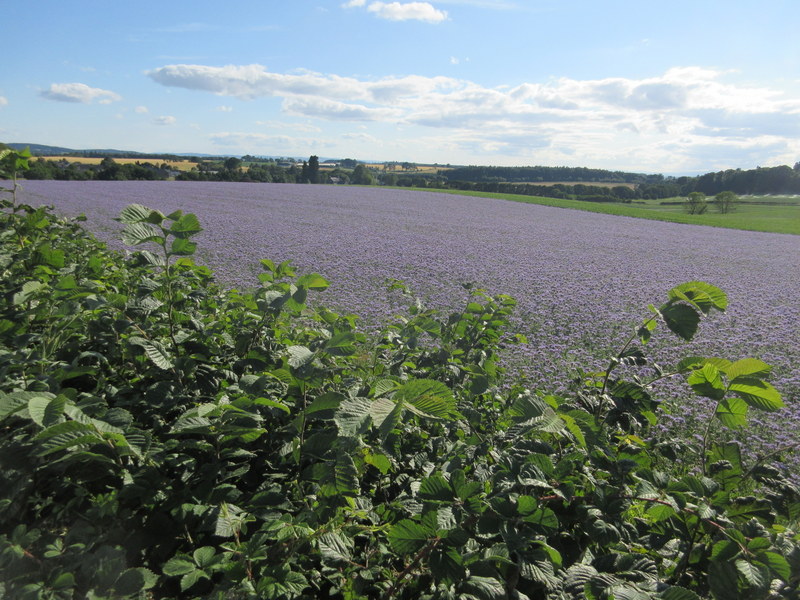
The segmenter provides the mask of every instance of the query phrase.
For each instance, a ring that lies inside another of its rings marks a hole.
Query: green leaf
[[[197,248],[197,244],[185,238],[175,238],[171,244],[170,253],[176,256],[189,256],[194,254]]]
[[[120,597],[136,595],[145,590],[153,588],[156,584],[158,580],[158,576],[147,568],[132,568],[124,571],[117,580],[114,585],[114,592],[116,597]]]
[[[287,347],[287,351],[289,354],[288,364],[292,367],[298,369],[311,363],[314,359],[314,354],[311,350],[304,346],[295,345]]]
[[[761,360],[752,358],[745,358],[732,363],[723,370],[731,382],[742,376],[751,376],[763,377],[767,375],[771,372],[771,366]]]
[[[700,320],[700,318],[696,310],[690,306],[683,304],[665,304],[659,310],[664,322],[671,331],[686,341],[690,341],[694,336],[697,331]]]
[[[336,356],[352,356],[356,351],[354,343],[356,340],[355,334],[349,330],[335,333],[326,343],[324,349],[327,353]]]
[[[454,493],[448,481],[439,473],[434,474],[422,480],[418,493],[419,497],[425,500],[432,500],[442,502],[452,502],[455,498]]]
[[[725,393],[725,386],[722,380],[719,370],[712,364],[706,362],[701,369],[693,371],[686,380],[696,393],[700,395],[714,400],[718,400],[722,399]]]
[[[769,583],[769,575],[766,570],[742,559],[737,559],[735,563],[737,569],[748,583],[751,586],[758,589],[765,589]]]
[[[389,542],[394,550],[400,554],[410,554],[419,550],[427,541],[429,537],[433,535],[433,532],[418,523],[408,519],[404,519],[393,525],[390,529],[388,535]]]
[[[768,411],[776,411],[784,406],[780,393],[770,384],[759,379],[740,376],[729,384],[729,391],[743,399],[748,405],[761,410]]]
[[[124,244],[134,246],[148,242],[152,242],[163,245],[164,239],[152,226],[142,223],[134,223],[126,226],[122,233],[122,240]]]
[[[433,549],[428,560],[428,565],[434,578],[439,581],[454,583],[463,579],[466,573],[463,564],[464,560],[460,553],[454,547],[440,548]]]
[[[37,396],[30,399],[28,403],[28,410],[32,420],[41,426],[46,427],[56,424],[63,420],[64,407],[66,403],[66,396],[60,395],[55,398],[50,398],[41,396]]]
[[[672,586],[657,595],[657,600],[703,600],[694,592],[678,586]]]
[[[668,296],[673,299],[679,299],[690,303],[707,315],[713,309],[724,311],[728,305],[727,295],[719,288],[705,282],[695,281],[681,284],[668,292]]]
[[[180,576],[195,570],[197,565],[185,558],[173,557],[164,564],[162,571],[166,576]]]
[[[746,402],[738,398],[733,397],[726,398],[719,403],[714,416],[722,422],[726,426],[732,428],[736,428],[744,426],[747,422],[747,413],[748,407]]]
[[[507,597],[505,586],[502,582],[494,578],[472,575],[468,579],[463,582],[459,589],[462,594],[466,593],[471,597],[477,600],[505,600]]]
[[[158,212],[150,209],[139,204],[131,204],[126,207],[120,212],[120,216],[117,220],[125,224],[133,224],[148,221],[151,212]]]
[[[136,337],[132,337],[127,339],[129,343],[142,347],[147,357],[159,368],[163,370],[169,370],[173,368],[173,363],[167,351],[161,343]]]
[[[346,537],[339,532],[325,533],[319,536],[317,543],[323,562],[330,564],[338,564],[347,563],[351,560],[352,554],[353,542],[352,538]]]
[[[301,287],[307,289],[320,290],[324,290],[328,288],[329,282],[319,274],[315,273],[303,275],[296,280],[297,287]]]
[[[454,398],[451,390],[443,383],[438,381],[425,379],[417,379],[408,382],[400,387],[395,393],[394,397],[395,401],[402,401],[414,412],[423,416],[450,420],[457,415]]]
[[[376,453],[368,452],[364,459],[366,463],[373,466],[378,469],[383,475],[390,471],[392,466],[391,462],[387,456],[381,453]]]
[[[178,238],[188,238],[202,231],[199,221],[195,215],[190,213],[182,216],[170,226],[169,232],[174,236]]]
[[[777,576],[785,582],[789,581],[791,577],[791,568],[789,563],[785,557],[775,552],[766,552],[759,554],[759,559],[765,563]]]
[[[550,407],[541,399],[535,396],[528,394],[522,394],[514,402],[509,412],[512,417],[517,421],[526,421],[537,418],[550,411]]]
[[[39,442],[40,449],[37,453],[38,456],[43,456],[69,448],[80,445],[86,445],[98,443],[104,443],[103,438],[99,436],[96,428],[91,425],[77,422],[78,421],[67,421],[52,426],[41,432],[35,439]]]
[[[193,558],[196,565],[202,568],[209,566],[213,563],[216,552],[214,547],[209,546],[205,546],[195,550],[193,553]]]
[[[354,462],[351,456],[347,453],[343,451],[338,451],[333,466],[333,483],[337,492],[342,495],[349,496],[357,496],[359,492],[358,473]]]
[[[204,579],[209,579],[209,575],[202,570],[194,570],[182,576],[180,584],[181,591],[186,591],[200,581]]]
[[[361,397],[349,398],[341,402],[334,415],[334,420],[341,436],[351,437],[359,435],[365,432],[369,426],[370,420],[370,411],[372,403],[369,399]]]

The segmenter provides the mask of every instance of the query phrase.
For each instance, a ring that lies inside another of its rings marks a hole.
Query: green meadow
[[[427,191],[504,199],[512,201],[654,220],[745,230],[800,235],[800,198],[791,196],[742,196],[733,213],[719,214],[712,205],[704,215],[691,215],[684,212],[681,198],[635,201],[631,204],[613,203],[603,203],[497,193],[450,190],[433,190],[422,188],[412,188]]]

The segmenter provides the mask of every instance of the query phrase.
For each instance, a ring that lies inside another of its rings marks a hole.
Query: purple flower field
[[[386,290],[386,279],[401,279],[434,308],[459,308],[468,296],[461,283],[471,282],[491,293],[506,293],[518,299],[517,324],[530,343],[512,347],[507,360],[514,371],[526,377],[531,387],[550,392],[561,392],[579,367],[588,370],[605,368],[607,354],[620,346],[647,313],[646,305],[663,303],[668,289],[684,281],[703,280],[721,287],[729,296],[730,308],[703,323],[694,343],[688,344],[660,329],[647,352],[667,367],[678,357],[695,354],[736,359],[752,355],[774,366],[773,384],[782,392],[786,406],[780,413],[755,415],[757,422],[747,440],[758,449],[797,440],[800,419],[800,236],[751,232],[643,220],[490,199],[401,190],[313,185],[182,182],[82,182],[26,181],[19,200],[35,205],[50,204],[65,215],[87,214],[87,228],[116,248],[121,226],[112,220],[127,204],[138,203],[167,212],[179,209],[196,214],[205,230],[197,237],[200,261],[215,269],[219,283],[242,288],[255,286],[259,259],[292,260],[298,273],[317,271],[332,283],[320,296],[325,305],[361,316],[367,330],[399,311],[398,297]],[[656,394],[670,403],[674,425],[694,422],[710,409],[694,400],[684,404],[685,385],[675,381]]]

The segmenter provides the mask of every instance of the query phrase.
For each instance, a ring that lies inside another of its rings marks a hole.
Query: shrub
[[[407,315],[387,325],[379,339],[367,340],[355,328],[355,319],[308,303],[308,296],[329,285],[319,274],[295,275],[289,263],[261,262],[260,287],[247,293],[216,288],[209,270],[193,262],[198,219],[178,211],[168,215],[134,204],[121,213],[126,243],[143,249],[126,259],[108,252],[72,222],[59,220],[47,210],[5,203],[0,238],[0,591],[13,598],[582,598],[798,598],[800,551],[796,529],[800,506],[797,491],[766,458],[747,464],[738,445],[725,441],[724,430],[746,424],[748,410],[776,410],[783,402],[768,380],[769,366],[759,360],[688,357],[669,371],[649,362],[643,350],[659,324],[686,341],[694,337],[701,319],[728,306],[723,291],[696,281],[674,287],[633,332],[602,373],[587,373],[575,395],[558,398],[505,381],[499,349],[515,340],[506,331],[514,299],[477,290],[463,311],[443,316],[412,299]],[[660,440],[652,436],[659,409],[653,387],[668,376],[683,376],[700,401],[711,403],[711,419],[696,440]]]

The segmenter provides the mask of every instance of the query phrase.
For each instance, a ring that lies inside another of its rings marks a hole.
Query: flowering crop
[[[764,446],[792,441],[800,424],[800,237],[649,221],[482,198],[372,188],[298,185],[173,182],[81,182],[29,181],[19,199],[34,205],[51,204],[64,215],[87,214],[89,228],[101,239],[119,248],[119,225],[112,220],[129,203],[140,203],[168,212],[178,209],[195,213],[206,230],[197,237],[199,260],[213,268],[220,283],[243,288],[255,285],[258,261],[266,257],[276,262],[291,259],[298,272],[318,271],[331,282],[323,302],[358,314],[367,328],[374,328],[397,310],[398,297],[387,291],[386,280],[401,279],[430,306],[448,309],[461,305],[468,294],[465,283],[517,298],[516,326],[529,340],[506,357],[512,368],[527,377],[532,388],[564,392],[567,376],[581,369],[603,368],[609,352],[630,334],[629,328],[640,321],[641,309],[668,289],[684,281],[703,280],[725,289],[732,308],[704,327],[698,341],[680,348],[680,354],[754,356],[774,366],[773,384],[782,392],[787,407],[764,420],[748,440],[755,443],[763,436]],[[676,425],[696,419],[709,407],[681,405],[681,414],[672,415]],[[656,344],[650,353],[663,363],[671,363],[670,349]]]

